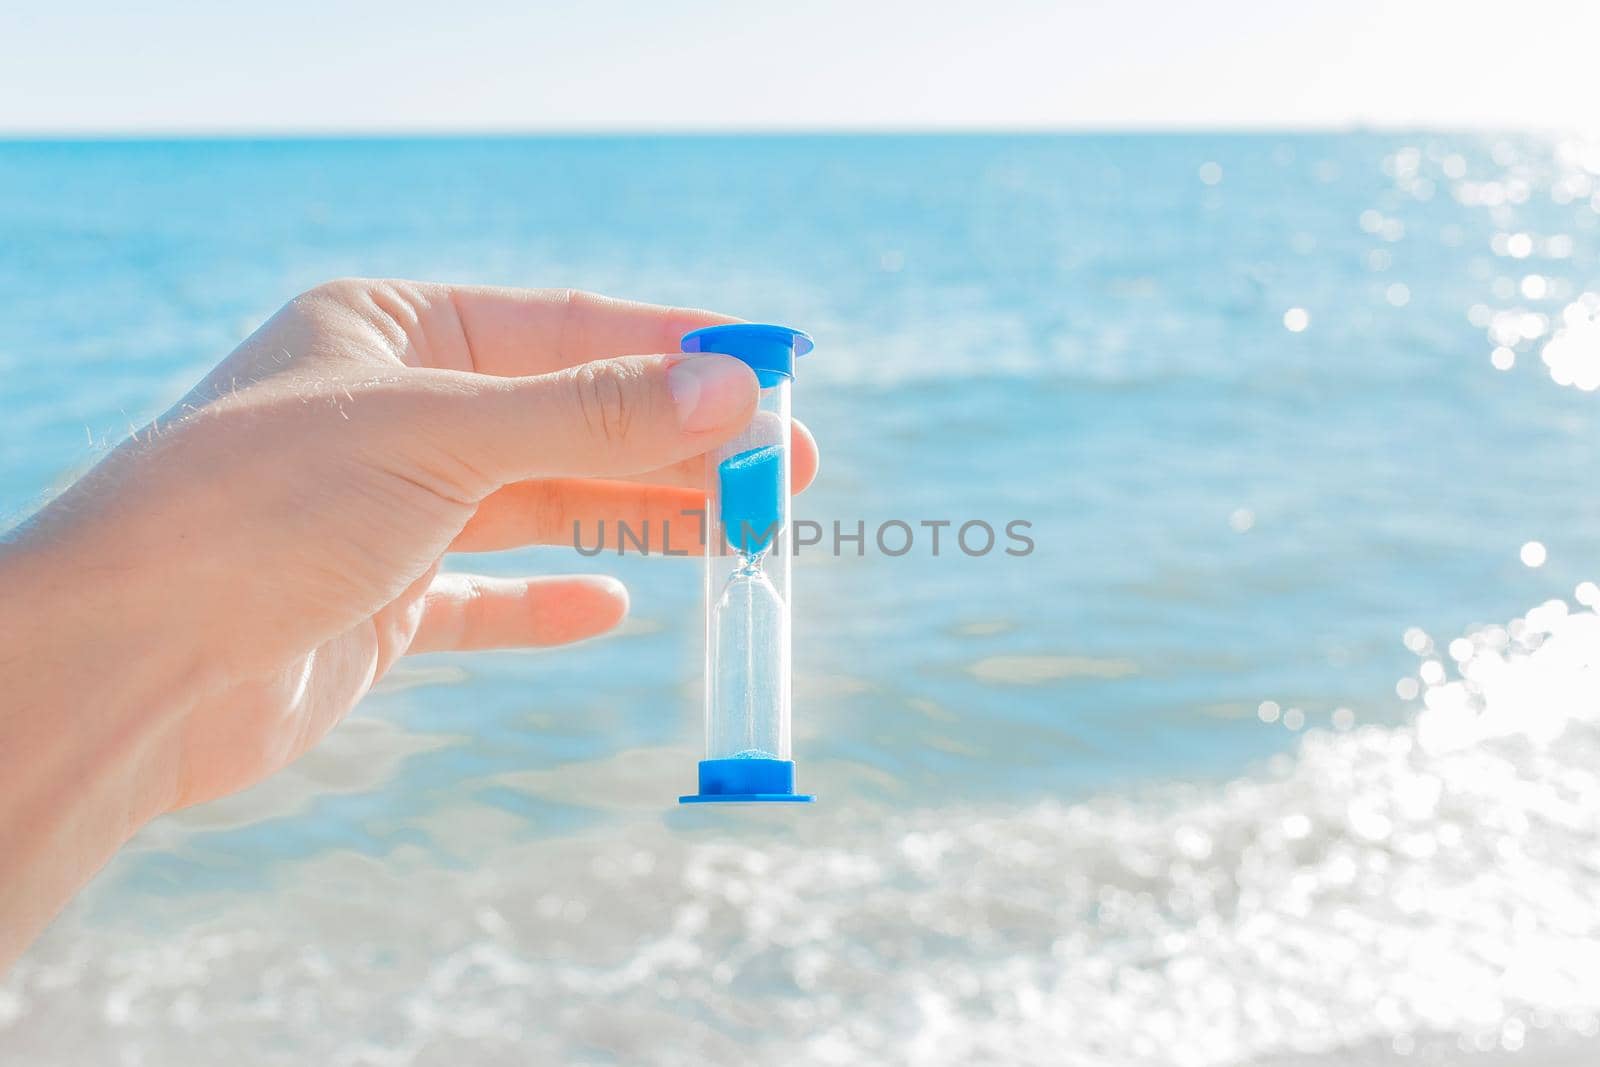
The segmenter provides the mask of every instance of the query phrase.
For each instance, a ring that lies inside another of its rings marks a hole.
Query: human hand
[[[170,413],[120,447],[25,526],[0,553],[0,578],[29,613],[0,617],[3,682],[26,688],[0,716],[0,778],[54,765],[83,775],[84,736],[122,785],[122,837],[159,812],[242,790],[311,748],[405,652],[558,644],[605,632],[626,614],[626,593],[607,577],[495,579],[438,573],[443,553],[572,542],[574,522],[662,522],[703,506],[703,454],[738,433],[756,410],[754,373],[731,357],[676,355],[682,333],[727,319],[712,314],[621,302],[581,293],[453,287],[405,282],[342,281],[319,287],[293,300],[216,368]],[[817,450],[798,425],[793,449],[796,490],[814,476]],[[0,855],[22,834],[0,813]]]

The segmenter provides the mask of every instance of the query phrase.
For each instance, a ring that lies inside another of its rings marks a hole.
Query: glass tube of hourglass
[[[788,760],[790,756],[790,553],[788,547],[789,515],[789,381],[785,377],[762,389],[758,412],[745,432],[710,456],[709,482],[713,498],[708,512],[706,758]]]

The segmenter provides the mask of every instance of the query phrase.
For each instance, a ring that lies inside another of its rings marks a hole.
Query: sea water
[[[0,984],[0,1061],[26,1063],[1110,1063],[1451,1062],[1465,1050],[1546,1063],[1592,1061],[1600,1032],[1600,629],[1596,307],[1600,302],[1600,148],[1574,138],[1416,135],[751,138],[712,147],[697,138],[0,144],[0,509],[16,519],[187,385],[299,288],[345,273],[577,287],[803,325],[819,338],[794,402],[823,444],[822,476],[795,508],[823,532],[795,567],[795,746],[814,811],[681,813],[700,742],[699,562],[527,551],[451,564],[508,573],[608,569],[633,587],[633,616],[618,636],[569,650],[407,660],[319,750],[258,790],[150,826]],[[963,551],[962,524],[1016,522],[1032,551]]]

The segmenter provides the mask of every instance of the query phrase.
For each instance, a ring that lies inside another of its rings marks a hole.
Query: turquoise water
[[[1584,874],[1600,854],[1593,825],[1547,817],[1542,797],[1593,787],[1588,618],[1580,585],[1600,571],[1600,454],[1590,368],[1600,371],[1600,152],[1552,137],[1326,135],[0,143],[0,514],[16,519],[183,389],[293,293],[328,277],[356,273],[588,289],[796,324],[816,335],[793,401],[823,445],[823,476],[796,504],[799,518],[868,530],[865,554],[802,551],[795,568],[795,752],[815,813],[677,812],[697,759],[701,592],[696,564],[531,551],[461,562],[481,571],[613,571],[633,589],[634,617],[622,634],[568,651],[408,660],[321,752],[257,792],[152,827],[0,988],[0,1042],[43,1064],[216,1047],[245,1062],[729,1062],[802,1044],[812,1061],[1237,1063],[1261,1056],[1535,1044],[1588,1040],[1600,1015],[1600,929]],[[1032,554],[965,556],[952,537],[966,520],[1031,523]],[[890,558],[870,543],[888,519],[917,528],[913,551]],[[1419,723],[1419,692],[1473,728]],[[1415,936],[1424,947],[1385,962],[1375,949]],[[922,520],[952,522],[934,557]],[[1528,921],[1567,947],[1527,947]]]

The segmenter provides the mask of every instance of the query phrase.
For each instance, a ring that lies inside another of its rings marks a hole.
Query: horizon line
[[[0,128],[0,143],[348,140],[584,139],[588,138],[807,137],[1066,136],[1098,135],[1305,136],[1324,134],[1416,134],[1449,135],[1566,134],[1587,132],[1582,127],[1555,125],[1431,123],[1348,120],[1290,125],[1268,122],[1187,124],[1158,122],[1046,124],[1001,124],[842,126],[796,124],[775,126],[713,125],[642,125],[430,127],[325,127],[281,126],[241,127],[56,128],[52,129]]]

